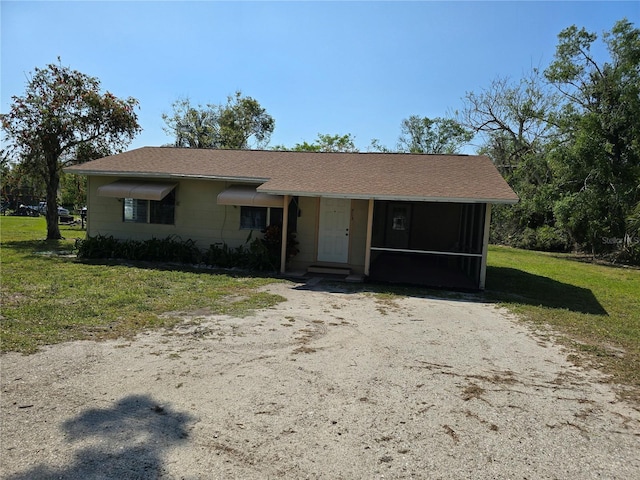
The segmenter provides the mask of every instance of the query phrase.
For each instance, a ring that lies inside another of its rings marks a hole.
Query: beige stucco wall
[[[89,178],[88,215],[87,231],[89,236],[104,235],[122,239],[145,240],[153,237],[160,238],[175,235],[181,238],[194,240],[201,249],[205,250],[213,243],[224,243],[234,248],[245,243],[250,231],[240,229],[240,207],[217,205],[217,195],[231,185],[231,183],[205,180],[177,180],[176,194],[175,225],[144,224],[123,221],[123,204],[121,199],[97,196],[97,189],[102,185],[114,182],[121,178],[93,176]],[[316,197],[299,197],[299,215],[297,222],[297,236],[299,252],[286,268],[291,271],[303,270],[310,265],[317,263],[317,235],[320,199]],[[364,269],[368,200],[352,200],[351,205],[349,260],[353,273],[363,273]],[[263,235],[260,231],[252,231],[253,238]]]
[[[225,243],[233,247],[244,244],[250,231],[240,229],[240,207],[217,205],[217,195],[231,184],[223,182],[200,180],[183,180],[178,182],[176,193],[175,224],[171,225],[148,224],[123,222],[123,205],[121,199],[97,196],[97,187],[119,179],[114,177],[89,177],[88,225],[87,230],[89,236],[104,235],[122,239],[145,240],[153,237],[162,238],[172,235],[194,240],[201,249],[205,250],[213,243]],[[258,231],[254,231],[254,236],[262,234]]]
[[[368,200],[352,200],[351,205],[350,247],[349,258],[349,262],[353,273],[363,274],[364,270],[366,243],[367,222],[368,210]]]

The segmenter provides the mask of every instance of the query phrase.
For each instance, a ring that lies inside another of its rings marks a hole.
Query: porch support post
[[[365,276],[369,276],[370,268],[371,253],[372,235],[372,229],[374,206],[374,198],[369,199],[368,210],[367,224],[366,237],[365,256],[364,271]]]
[[[481,265],[479,283],[479,289],[484,291],[485,287],[487,260],[488,246],[490,225],[491,213],[491,209],[492,205],[487,202],[486,207],[484,223],[484,231],[482,251]]]
[[[286,265],[286,259],[288,231],[288,218],[289,202],[290,198],[289,195],[285,195],[284,198],[283,210],[282,229],[281,256],[280,273],[283,274],[285,273]]]

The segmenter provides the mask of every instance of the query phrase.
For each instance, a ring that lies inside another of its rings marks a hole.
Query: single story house
[[[269,225],[281,224],[283,241],[282,252],[286,252],[287,232],[295,232],[299,253],[289,260],[282,254],[281,274],[306,271],[343,273],[375,280],[474,290],[484,289],[491,204],[514,204],[519,200],[487,156],[380,153],[337,153],[144,147],[67,168],[66,172],[88,176],[88,208],[87,231],[88,236],[108,235],[121,239],[164,238],[171,235],[194,240],[204,251],[212,244],[224,244],[234,247],[245,243],[250,229],[257,235]]]

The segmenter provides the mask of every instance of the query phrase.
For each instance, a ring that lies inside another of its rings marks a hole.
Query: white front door
[[[318,237],[318,256],[317,260],[323,262],[344,263],[348,263],[349,233],[351,210],[351,199],[345,199],[325,198],[323,197],[320,202],[319,230]]]

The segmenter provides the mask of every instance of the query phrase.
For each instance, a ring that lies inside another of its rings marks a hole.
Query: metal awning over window
[[[274,195],[257,192],[255,186],[231,186],[217,196],[217,204],[222,205],[249,206],[268,207],[283,207],[284,201],[284,197],[279,195]]]
[[[99,196],[122,198],[129,198],[160,201],[165,197],[176,187],[177,183],[167,183],[145,182],[120,180],[109,184],[98,187],[97,192]]]

